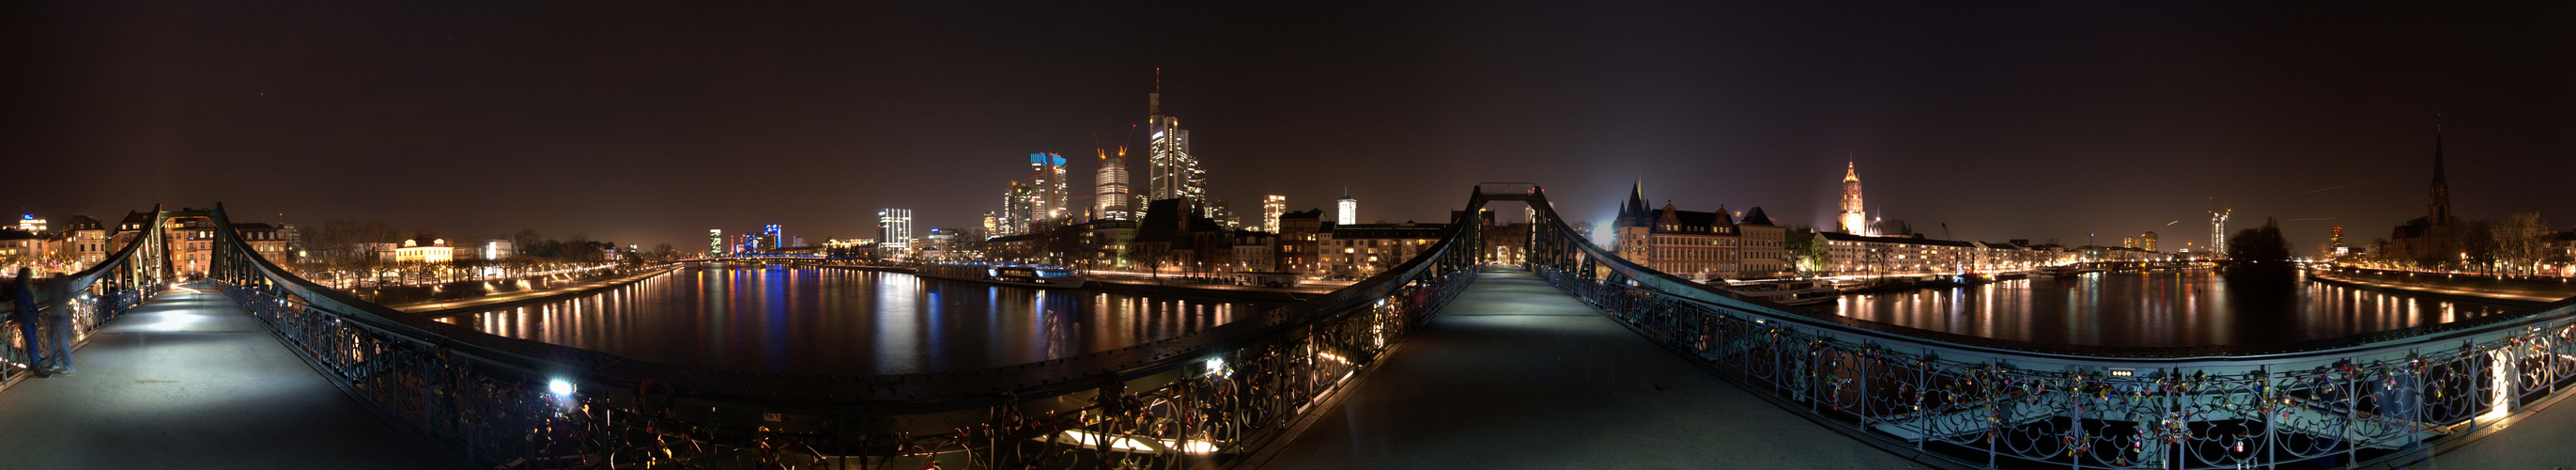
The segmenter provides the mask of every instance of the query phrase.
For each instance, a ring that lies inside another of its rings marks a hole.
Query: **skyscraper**
[[[1098,218],[1114,220],[1134,220],[1133,211],[1137,206],[1132,204],[1132,193],[1124,163],[1124,154],[1125,150],[1122,146],[1114,157],[1107,149],[1098,149],[1101,160],[1101,167],[1096,174],[1096,188],[1095,203]]]
[[[1031,202],[1033,220],[1047,220],[1070,216],[1073,209],[1065,206],[1069,199],[1066,168],[1066,161],[1061,155],[1049,153],[1034,153],[1029,156],[1033,173],[1030,185],[1035,194]]]
[[[1217,222],[1227,230],[1239,229],[1239,221],[1232,212],[1227,202],[1221,199],[1211,201],[1207,217]]]
[[[1843,190],[1839,205],[1840,210],[1838,220],[1840,231],[1847,234],[1866,235],[1876,235],[1869,225],[1865,215],[1861,183],[1856,174],[1856,162],[1847,163],[1847,172],[1843,182]]]
[[[878,226],[880,233],[879,248],[888,258],[901,259],[911,246],[913,231],[912,213],[909,209],[890,209],[880,209]]]
[[[764,231],[760,235],[762,248],[771,249],[783,248],[784,239],[783,232],[780,224],[769,224],[764,227]]]
[[[1034,226],[1036,221],[1041,219],[1038,202],[1040,198],[1038,191],[1015,180],[1011,182],[1004,195],[1003,209],[1000,215],[998,236],[1010,236],[1028,233]]]
[[[717,257],[726,256],[727,252],[723,235],[721,229],[710,229],[710,233],[709,257]]]
[[[2212,211],[2211,234],[2211,239],[2208,245],[2214,256],[2226,256],[2227,252],[2226,227],[2227,219],[2232,213],[2232,209],[2222,211]]]
[[[1348,194],[1346,187],[1345,196],[1337,201],[1338,214],[1336,220],[1337,224],[1345,225],[1356,224],[1358,219],[1356,214],[1358,202]]]
[[[1156,71],[1156,90],[1149,95],[1149,118],[1147,122],[1149,139],[1149,200],[1183,199],[1203,216],[1212,216],[1213,210],[1205,201],[1205,175],[1198,162],[1189,152],[1189,132],[1181,128],[1177,117],[1163,115],[1159,108],[1159,67]]]
[[[1268,195],[1265,199],[1263,214],[1263,222],[1262,227],[1263,231],[1271,233],[1280,233],[1280,218],[1285,212],[1285,195]]]
[[[2150,252],[2155,252],[2158,248],[2158,236],[2156,232],[2150,231],[2142,234],[2140,238],[2141,242],[2140,248]]]

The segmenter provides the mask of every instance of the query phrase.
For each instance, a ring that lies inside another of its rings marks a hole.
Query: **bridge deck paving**
[[[1270,460],[1265,469],[1403,468],[1897,468],[1922,467],[1780,409],[1646,341],[1526,271],[1488,271],[1405,342],[1401,348]]]
[[[2576,469],[2576,441],[2576,399],[2558,402],[2511,423],[2506,428],[2433,458],[2428,464],[2418,466],[2426,468],[2491,469]]]
[[[0,467],[35,469],[72,468],[447,468],[447,464],[354,401],[275,340],[266,326],[219,294],[176,290],[143,304],[95,334],[74,355],[77,373],[33,380],[0,393],[0,461]]]

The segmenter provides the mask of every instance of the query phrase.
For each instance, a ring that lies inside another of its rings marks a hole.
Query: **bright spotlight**
[[[571,395],[573,391],[573,386],[570,382],[560,379],[552,379],[548,386],[550,392],[555,395],[561,397],[567,397]]]

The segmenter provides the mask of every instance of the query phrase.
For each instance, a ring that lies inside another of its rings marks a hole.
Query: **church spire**
[[[2436,147],[2434,175],[2434,181],[2437,186],[2446,186],[2444,164],[2442,130],[2441,126],[2437,124]]]
[[[2428,204],[2428,223],[2435,225],[2447,225],[2451,220],[2451,206],[2447,191],[2447,183],[2445,174],[2442,135],[2442,128],[2437,124],[2435,163]]]
[[[1620,208],[1620,217],[1624,220],[1645,217],[1652,213],[1642,195],[1642,179],[1640,176],[1633,187],[1630,199]]]

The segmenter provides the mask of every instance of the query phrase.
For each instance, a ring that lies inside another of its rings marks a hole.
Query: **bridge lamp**
[[[1224,370],[1226,364],[1222,357],[1210,357],[1204,363],[1207,375],[1221,375]]]
[[[574,390],[573,385],[567,381],[559,378],[550,380],[548,384],[548,391],[553,395],[559,398],[567,398],[571,396]]]

